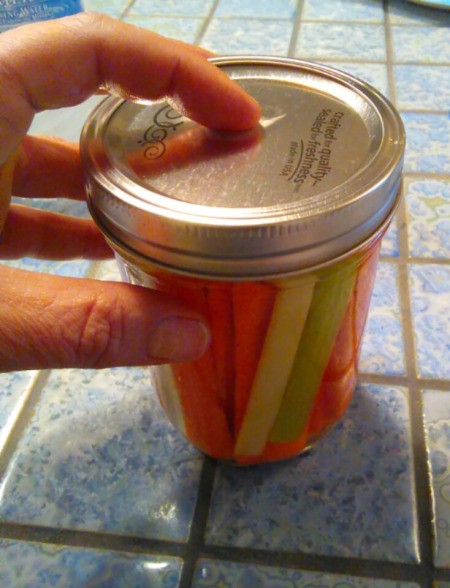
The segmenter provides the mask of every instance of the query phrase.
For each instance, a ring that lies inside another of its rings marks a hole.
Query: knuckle
[[[96,31],[99,26],[104,26],[111,22],[112,18],[107,15],[90,11],[85,11],[72,16],[67,19],[73,25],[80,28],[84,31],[92,29],[92,30]]]
[[[75,353],[79,364],[86,367],[106,367],[112,357],[119,353],[125,335],[125,323],[124,310],[119,298],[113,300],[97,297],[85,304],[82,310],[82,319],[76,343]]]

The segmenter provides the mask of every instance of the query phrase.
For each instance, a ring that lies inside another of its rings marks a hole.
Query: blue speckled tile
[[[62,276],[73,277],[86,277],[90,267],[90,262],[86,260],[81,260],[55,261],[36,259],[27,257],[15,260],[0,260],[0,263],[7,266],[34,272],[39,272]]]
[[[368,1],[366,0],[335,0],[331,2],[328,0],[305,0],[302,16],[303,20],[351,21],[367,22],[372,23],[381,23],[384,19],[384,13],[382,3]]]
[[[416,351],[419,375],[423,377],[438,378],[450,378],[450,348],[449,344],[450,322],[450,266],[410,264],[409,269],[411,297],[416,344]]]
[[[204,560],[198,562],[193,588],[257,588],[387,588],[419,588],[418,584],[406,582],[397,582],[386,580],[370,578],[365,579],[348,576],[310,572],[299,570],[294,570],[258,565],[251,565],[231,562]]]
[[[399,65],[394,67],[397,99],[397,108],[405,110],[437,110],[446,111],[449,106],[448,96],[450,95],[450,66],[433,66]]]
[[[334,67],[357,77],[378,89],[382,94],[389,97],[389,89],[387,73],[387,68],[385,64],[377,63],[352,63],[348,62],[344,63],[340,62],[325,62]]]
[[[122,281],[122,279],[119,268],[117,263],[114,258],[113,260],[99,262],[96,267],[95,278],[103,280],[112,281]]]
[[[172,17],[165,17],[149,16],[135,13],[132,8],[123,20],[140,27],[151,30],[168,37],[192,44],[194,43],[201,27],[204,19],[196,18]]]
[[[427,390],[423,393],[426,437],[431,470],[434,516],[433,522],[435,538],[434,561],[435,565],[450,568],[450,392]]]
[[[397,219],[395,216],[392,222],[382,241],[381,254],[382,258],[383,256],[398,257],[399,255],[398,230],[398,224]]]
[[[446,27],[450,26],[450,13],[441,10],[437,10],[411,3],[404,0],[388,0],[390,22],[394,24],[437,26]]]
[[[358,387],[353,400],[341,423],[308,454],[299,458],[280,463],[244,469],[220,466],[216,478],[206,536],[207,543],[293,552],[301,551],[310,553],[403,562],[417,561],[417,543],[409,423],[408,404],[405,390],[395,387],[366,385]]]
[[[406,373],[404,354],[404,347],[398,284],[398,271],[396,265],[392,263],[380,262],[378,266],[362,347],[359,368],[361,372],[365,372],[390,375],[402,375]]]
[[[410,178],[405,180],[405,200],[407,205],[408,221],[409,252],[411,256],[429,258],[450,258],[450,180],[426,179],[418,179]]]
[[[450,117],[445,113],[425,113],[403,112],[402,116],[406,131],[407,141],[405,157],[405,172],[438,173],[450,173]]]
[[[220,17],[232,17],[269,18],[280,19],[284,18],[291,19],[295,17],[297,5],[297,0],[259,0],[256,4],[254,0],[220,0],[219,4],[214,14]]]
[[[87,218],[91,218],[87,205],[85,201],[80,201],[63,198],[51,198],[47,199],[41,198],[24,198],[14,197],[12,202],[19,204],[36,208],[47,210],[78,217]]]
[[[90,11],[99,12],[117,18],[121,16],[124,11],[131,0],[83,0],[84,7],[86,11]]]
[[[285,20],[276,21],[260,19],[231,20],[214,18],[208,27],[201,43],[203,47],[219,54],[237,54],[241,53],[250,54],[286,56],[288,51],[292,30],[292,22]]]
[[[0,586],[11,588],[80,588],[121,588],[125,587],[142,588],[176,588],[179,584],[182,563],[178,559],[165,556],[132,555],[100,550],[63,547],[17,541],[0,540]]]
[[[380,25],[362,25],[342,23],[318,23],[306,22],[301,25],[296,47],[295,55],[300,58],[323,59],[332,59],[355,60],[360,61],[363,55],[365,60],[369,62],[385,61],[386,57],[384,27]]]
[[[188,16],[192,17],[201,16],[203,17],[208,15],[214,3],[214,0],[183,0],[182,2],[178,0],[136,0],[132,7],[134,12],[144,15],[160,15],[183,16]]]
[[[34,382],[37,372],[35,371],[26,371],[22,372],[2,373],[0,375],[0,451],[1,451],[8,436],[23,406]]]
[[[391,28],[393,43],[393,54],[394,62],[398,63],[419,62],[432,64],[433,63],[450,63],[450,41],[448,29],[435,27],[416,27],[394,26]]]
[[[29,428],[22,439],[0,487],[0,520],[67,528],[112,532],[152,538],[185,540],[188,534],[196,498],[202,459],[175,431],[163,415],[150,388],[148,369],[135,368],[94,371],[64,370],[53,372]]]
[[[47,135],[60,137],[69,141],[73,141],[78,143],[82,127],[88,115],[98,103],[104,99],[104,96],[92,96],[84,102],[76,106],[41,112],[35,116],[29,132],[34,135]]]

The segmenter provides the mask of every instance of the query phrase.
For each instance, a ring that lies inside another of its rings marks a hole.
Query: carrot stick
[[[234,380],[234,338],[233,317],[232,286],[228,284],[207,288],[206,295],[209,313],[209,319],[212,335],[211,346],[212,356],[215,367],[216,384],[219,401],[224,410],[228,420],[231,432],[233,428],[233,408],[234,400],[233,396]]]
[[[354,289],[350,300],[327,366],[319,390],[315,399],[308,424],[308,438],[320,436],[342,416],[350,401],[356,382],[356,361],[357,357],[355,325],[354,319],[355,315],[356,294]]]
[[[277,288],[269,284],[252,282],[238,282],[233,285],[232,293],[235,345],[234,426],[235,436],[240,430],[249,399],[250,393],[273,308]]]
[[[176,382],[185,418],[186,435],[191,442],[210,455],[223,459],[231,456],[232,448],[231,430],[228,424],[226,415],[219,392],[215,358],[211,345],[197,361],[171,365]],[[208,290],[207,283],[198,281],[192,283],[182,278],[164,276],[158,276],[158,289],[174,296],[186,303],[204,316],[207,321],[211,321],[210,310],[208,303]]]
[[[200,313],[209,323],[210,319],[210,313],[208,304],[207,293],[208,289],[204,282],[200,282],[193,284],[189,283],[185,278],[181,278],[164,274],[163,277],[159,277],[157,288],[175,297],[189,305],[193,309]],[[215,364],[211,345],[205,352],[201,358],[195,361],[196,369],[202,381],[212,390],[217,391],[217,377],[215,369]]]
[[[325,371],[323,380],[329,382],[336,382],[350,369],[356,367],[356,344],[355,321],[356,293],[356,286],[352,293],[340,328],[327,366]]]
[[[184,418],[187,438],[196,446],[207,454],[219,459],[228,459],[232,457],[233,447],[233,442],[224,412],[218,404],[216,394],[200,376],[193,362],[178,364],[173,364],[172,368],[184,414]]]

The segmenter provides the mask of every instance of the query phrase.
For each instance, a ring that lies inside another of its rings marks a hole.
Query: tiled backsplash
[[[164,418],[150,387],[146,368],[11,373],[0,375],[0,587],[4,588],[84,587],[371,588],[450,587],[450,13],[424,8],[402,0],[194,0],[85,0],[86,9],[97,10],[220,53],[290,55],[331,64],[365,79],[391,98],[402,113],[408,138],[404,184],[405,198],[384,243],[361,357],[360,382],[351,405],[340,425],[306,456],[273,465],[237,469],[205,459],[184,442]],[[97,98],[85,105],[38,116],[31,131],[60,135],[76,141],[82,122]],[[12,264],[26,269],[112,280],[119,278],[114,263],[47,262],[24,259]],[[86,216],[86,205],[62,200],[56,204],[58,211]],[[46,201],[34,201],[35,206],[49,207]]]

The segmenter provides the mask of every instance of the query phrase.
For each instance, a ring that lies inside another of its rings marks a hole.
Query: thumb
[[[74,367],[85,368],[103,368],[124,365],[145,365],[192,360],[197,358],[205,351],[209,341],[209,332],[202,318],[199,314],[173,299],[156,291],[126,284],[84,279],[58,277],[42,274],[31,274],[26,271],[2,267],[0,271],[0,371],[29,369]]]

